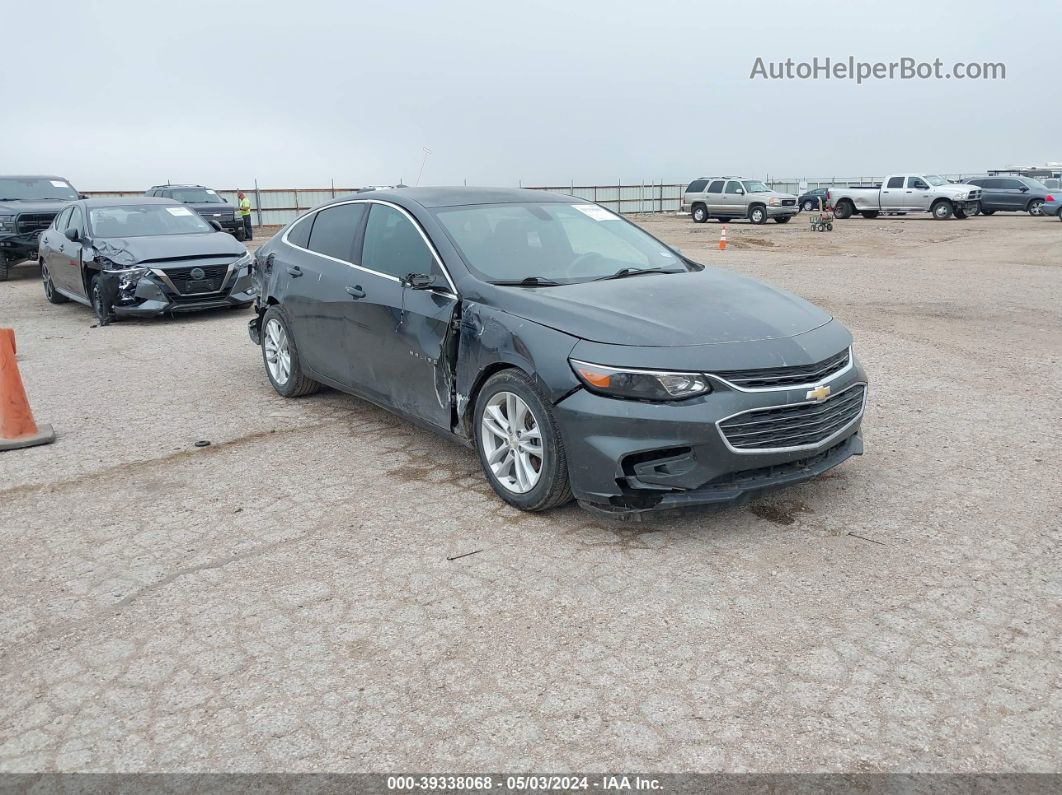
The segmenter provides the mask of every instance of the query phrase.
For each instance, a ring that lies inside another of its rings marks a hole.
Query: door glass
[[[73,208],[65,208],[56,218],[53,223],[56,231],[61,232],[65,230],[67,221]]]
[[[81,237],[84,233],[82,212],[79,206],[73,206],[66,229],[71,229],[72,228],[77,230]]]
[[[731,181],[727,183],[725,192],[728,194],[738,194],[741,190],[741,186],[739,182],[735,181]]]
[[[1014,179],[1005,179],[1000,181],[1003,183],[1002,188],[1009,190],[1019,190],[1024,186],[1022,182],[1018,180]]]
[[[710,185],[707,190],[708,193],[722,193],[724,182],[723,180],[714,180]]]
[[[307,217],[296,222],[287,232],[287,238],[290,244],[303,248],[307,248],[309,240],[311,228],[314,222],[313,217]]]
[[[347,262],[353,262],[353,249],[356,232],[366,210],[365,203],[339,205],[323,209],[316,214],[307,247],[312,251]]]
[[[904,179],[903,177],[893,177],[889,179],[886,187],[894,189],[903,187]]]
[[[928,184],[920,178],[914,177],[910,177],[908,180],[908,188],[926,189],[928,188]]]
[[[401,279],[410,274],[433,274],[434,257],[415,226],[402,212],[388,205],[373,204],[367,222],[362,250],[362,266],[369,269]]]

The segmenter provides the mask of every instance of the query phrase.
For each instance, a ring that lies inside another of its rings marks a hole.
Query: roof
[[[483,204],[518,203],[571,203],[574,197],[539,190],[504,188],[474,187],[424,187],[422,188],[405,188],[390,190],[372,191],[372,195],[400,201],[405,199],[429,208]],[[354,194],[360,198],[365,198],[367,194]]]
[[[205,188],[205,186],[197,184],[166,183],[168,184],[155,185],[150,187],[149,190],[172,188]]]
[[[14,175],[0,174],[0,179],[33,180],[60,180],[69,183],[69,181],[64,177],[53,175]]]
[[[173,199],[156,197],[134,196],[126,196],[124,197],[113,197],[93,198],[82,200],[82,203],[88,208],[123,206],[160,205],[171,206],[185,206]]]

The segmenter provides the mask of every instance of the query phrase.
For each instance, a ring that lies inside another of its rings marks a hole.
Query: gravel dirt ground
[[[274,395],[245,329],[250,312],[228,311],[94,328],[87,307],[45,303],[35,268],[19,268],[0,289],[0,324],[17,330],[20,368],[38,421],[55,425],[57,443],[0,455],[0,771],[163,771],[568,770],[737,771],[1059,771],[1062,742],[1062,476],[1062,224],[1052,219],[999,215],[943,223],[921,218],[843,221],[830,233],[811,233],[802,216],[786,226],[731,224],[729,250],[718,251],[719,224],[694,225],[686,218],[641,216],[635,219],[694,258],[766,279],[826,307],[850,327],[871,379],[864,454],[813,482],[742,505],[612,524],[572,506],[544,515],[521,515],[491,494],[472,452],[336,391],[290,402]]]

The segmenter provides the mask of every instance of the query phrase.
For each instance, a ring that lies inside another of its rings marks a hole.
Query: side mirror
[[[222,232],[223,228],[219,222],[212,219],[209,223],[217,232]]]
[[[1028,186],[1023,185],[1020,189],[1020,192],[1025,193],[1023,192],[1027,192],[1029,190]]]
[[[739,188],[737,192],[740,195],[745,195],[745,190]]]
[[[416,274],[412,273],[407,275],[403,281],[404,286],[414,290],[425,290],[430,289],[435,286],[435,280],[433,276],[425,274]]]
[[[83,193],[79,193],[77,197],[81,200],[87,199],[90,197],[89,196]]]
[[[73,242],[77,242],[79,238],[79,234],[77,228],[69,228],[65,230],[64,235],[67,239]]]

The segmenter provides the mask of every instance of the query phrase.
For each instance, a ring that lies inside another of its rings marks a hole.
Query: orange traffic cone
[[[31,412],[18,369],[15,356],[15,341],[13,329],[0,328],[0,451],[9,450],[54,442],[56,435],[51,426],[47,425],[38,428]]]
[[[721,236],[719,242],[719,250],[725,250],[727,247],[726,229],[726,225],[724,224],[721,230]]]

